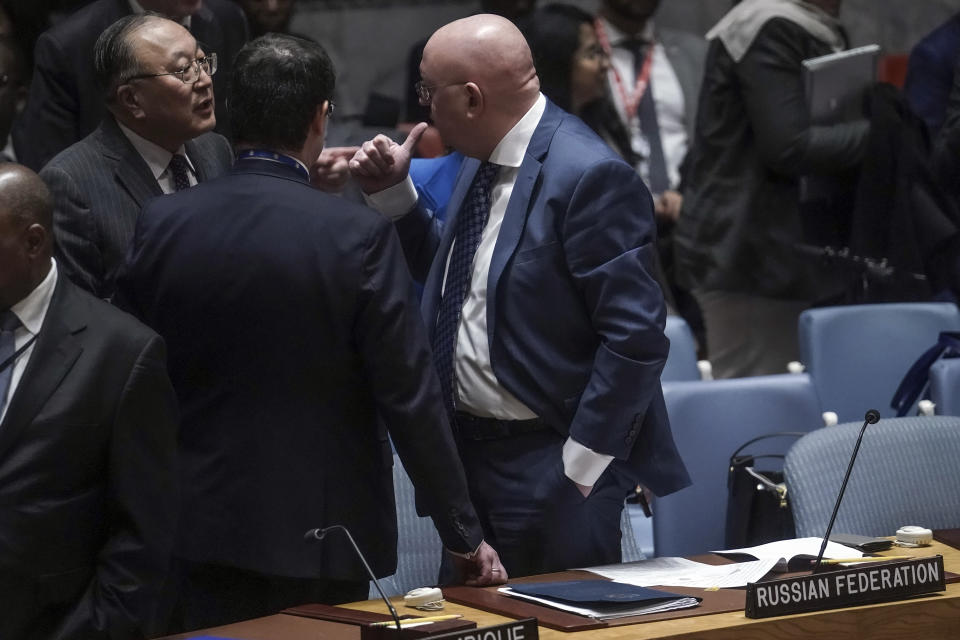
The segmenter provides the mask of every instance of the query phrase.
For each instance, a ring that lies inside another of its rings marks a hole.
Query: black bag
[[[795,527],[782,471],[760,471],[754,466],[758,459],[784,459],[784,454],[740,454],[748,446],[762,440],[786,436],[801,437],[806,432],[778,432],[752,439],[737,449],[730,458],[728,472],[728,495],[725,543],[727,549],[742,548],[795,537]]]

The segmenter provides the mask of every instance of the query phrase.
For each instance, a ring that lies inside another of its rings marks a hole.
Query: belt
[[[525,420],[507,420],[475,416],[471,414],[458,411],[454,417],[456,431],[460,438],[473,441],[498,439],[548,429],[549,425],[540,418],[536,418]]]

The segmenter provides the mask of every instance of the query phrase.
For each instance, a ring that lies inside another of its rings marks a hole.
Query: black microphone
[[[322,540],[326,534],[335,529],[342,530],[348,539],[362,563],[390,612],[396,625],[397,631],[402,629],[398,615],[395,609],[385,594],[361,551],[355,542],[352,536],[345,526],[337,524],[324,528],[315,528],[308,531],[304,534],[304,539],[309,542],[318,541]]]
[[[817,557],[812,572],[815,573],[819,570],[821,563],[844,493],[846,489],[850,474],[859,450],[866,428],[868,424],[876,424],[880,419],[880,415],[878,411],[874,409],[866,411],[864,424],[861,429],[846,471],[834,509],[832,514]]]

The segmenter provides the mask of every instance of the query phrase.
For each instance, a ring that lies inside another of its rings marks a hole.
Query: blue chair
[[[883,419],[867,428],[833,531],[872,536],[891,536],[903,525],[920,525],[931,529],[960,528],[960,417],[932,416]],[[862,423],[857,421],[822,429],[804,436],[788,452],[784,469],[798,537],[823,536]]]
[[[840,422],[860,420],[867,409],[874,408],[887,417],[895,415],[889,404],[899,383],[913,362],[928,348],[937,342],[939,331],[960,330],[960,313],[953,303],[898,303],[890,304],[855,305],[810,309],[801,314],[798,327],[801,360],[812,379],[825,411],[836,412]]]
[[[689,326],[681,316],[668,315],[666,320],[665,333],[670,341],[670,347],[669,354],[660,378],[662,382],[689,381],[700,380],[701,376],[698,368],[696,342]]]
[[[713,381],[667,383],[662,386],[674,437],[680,453],[691,475],[692,485],[678,492],[656,500],[653,506],[654,549],[657,556],[687,556],[725,548],[725,533],[728,465],[731,454],[750,439],[775,432],[813,430],[823,425],[817,398],[809,377],[804,374],[775,375]],[[766,440],[750,447],[745,453],[785,452],[794,438],[784,437]]]
[[[935,414],[940,415],[960,416],[960,358],[947,358],[935,362],[929,370],[930,388],[930,398],[935,404]]]

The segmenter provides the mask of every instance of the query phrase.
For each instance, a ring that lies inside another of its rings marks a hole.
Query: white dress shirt
[[[500,141],[490,155],[489,162],[501,166],[492,187],[490,213],[475,256],[470,286],[464,303],[457,335],[455,351],[458,409],[474,415],[509,420],[533,419],[537,415],[498,382],[490,360],[486,306],[489,269],[494,250],[510,197],[529,143],[546,107],[546,101],[542,93],[529,110]],[[613,457],[595,452],[569,438],[562,449],[565,474],[579,484],[590,486],[594,484]],[[404,182],[367,197],[368,204],[394,219],[404,216],[416,205],[417,194],[409,175]],[[453,248],[446,258],[448,267]]]
[[[173,175],[169,168],[169,164],[174,154],[160,146],[146,139],[118,122],[119,127],[138,153],[145,161],[164,194],[174,193],[176,189]],[[190,186],[195,186],[198,182],[194,166],[186,154],[184,146],[183,145],[176,151],[186,159],[189,169],[187,175]]]
[[[9,308],[19,319],[22,325],[14,331],[14,351],[20,349],[30,340],[39,333],[49,307],[58,277],[57,266],[55,260],[51,258],[51,266],[48,273],[41,283],[24,298]],[[10,382],[6,395],[3,411],[0,415],[0,425],[1,427],[12,398],[36,345],[35,341],[22,353],[13,366]]]
[[[648,21],[640,38],[647,41],[655,40],[650,76],[651,86],[670,187],[676,189],[680,181],[679,169],[687,150],[688,138],[685,123],[685,102],[682,87],[661,43],[656,39],[652,21]],[[628,120],[622,94],[617,88],[616,75],[620,77],[623,88],[631,97],[636,85],[635,61],[632,52],[617,45],[629,37],[606,20],[600,18],[611,47],[611,66],[608,72],[608,80],[614,105],[621,119],[627,124],[632,149],[642,158],[637,167],[638,172],[649,185],[649,169],[647,160],[650,154],[650,145],[640,128],[640,122],[637,114]]]

